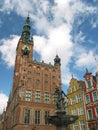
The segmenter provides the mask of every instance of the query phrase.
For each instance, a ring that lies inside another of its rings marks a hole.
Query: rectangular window
[[[73,109],[72,111],[72,115],[77,115],[76,109]]]
[[[45,83],[46,86],[48,83],[48,81],[46,79],[44,83]]]
[[[55,79],[55,76],[53,74],[52,78]]]
[[[86,104],[89,104],[90,103],[90,99],[89,95],[86,95]]]
[[[98,106],[96,109],[96,117],[98,117]]]
[[[27,101],[31,101],[31,90],[26,90],[26,94],[25,99]]]
[[[84,120],[81,120],[80,123],[80,130],[86,130],[86,125]]]
[[[40,91],[36,91],[35,94],[35,102],[40,102]]]
[[[71,88],[71,92],[74,92],[75,90],[75,86]]]
[[[48,78],[48,74],[43,75],[47,78]]]
[[[89,88],[93,87],[91,85],[91,81],[87,81],[88,87]]]
[[[26,109],[25,111],[24,118],[24,122],[25,124],[29,124],[30,122],[30,110]]]
[[[78,110],[78,115],[84,115],[84,111],[83,107],[79,107]]]
[[[49,111],[45,111],[45,125],[48,125],[49,124],[47,119],[49,116]]]
[[[33,79],[29,78],[28,77],[27,82],[31,82],[32,80]]]
[[[37,72],[36,75],[39,76],[40,76],[40,73]]]
[[[35,124],[38,124],[36,125],[40,124],[40,112],[41,111],[37,110],[35,112]]]
[[[76,103],[74,102],[76,102],[74,97],[72,97],[71,100],[71,105],[74,104]]]
[[[77,103],[81,102],[82,100],[82,96],[83,95],[79,94],[77,96]]]
[[[36,84],[39,85],[40,85],[40,80],[38,79],[36,79]]]
[[[46,103],[50,103],[50,94],[47,92],[45,92],[44,97],[44,102]]]
[[[92,111],[90,110],[88,110],[88,119],[91,120],[92,120]]]
[[[29,71],[28,70],[28,74],[31,74],[33,72]]]
[[[78,130],[78,123],[76,121],[74,124],[74,130]]]
[[[96,101],[98,100],[97,97],[97,93],[95,92],[93,92],[93,100]]]

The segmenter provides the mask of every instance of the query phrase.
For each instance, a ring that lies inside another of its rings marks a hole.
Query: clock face
[[[22,51],[23,55],[28,55],[30,51],[30,46],[26,45],[25,44],[22,48]]]
[[[22,48],[22,50],[30,50],[30,46],[26,45],[25,44]]]

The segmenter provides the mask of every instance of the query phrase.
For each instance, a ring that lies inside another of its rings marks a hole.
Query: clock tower
[[[25,23],[23,27],[23,30],[17,46],[16,51],[15,67],[14,74],[14,78],[13,89],[12,94],[14,97],[14,93],[17,88],[18,85],[20,81],[21,78],[22,80],[21,73],[23,69],[23,66],[27,66],[26,65],[28,61],[32,61],[33,55],[33,37],[30,36],[30,20],[29,15],[28,15]]]

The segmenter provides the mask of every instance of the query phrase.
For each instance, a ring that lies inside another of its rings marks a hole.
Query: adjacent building
[[[98,71],[97,71],[95,76],[93,75],[91,74],[93,73],[88,72],[88,71],[86,68],[86,72],[84,76],[85,80],[84,95],[84,102],[85,108],[86,120],[88,125],[87,126],[89,130],[98,130]]]
[[[83,81],[79,81],[72,76],[71,80],[70,81],[67,95],[68,97],[68,114],[71,115],[78,115],[78,119],[75,123],[70,125],[70,130],[86,130],[86,122],[85,113],[84,106],[84,102],[83,98],[84,100],[83,90],[84,86],[84,82]]]
[[[1,130],[31,130],[35,128],[37,130],[53,130],[57,129],[53,126],[48,124],[47,119],[48,116],[54,114],[55,108],[55,99],[54,95],[55,87],[57,87],[61,89],[61,68],[60,59],[58,55],[54,58],[54,65],[50,64],[52,63],[47,64],[43,62],[45,61],[40,62],[33,60],[34,44],[33,39],[30,34],[30,19],[28,15],[24,27],[16,49],[16,56],[14,73],[12,90],[10,94],[5,116],[4,121],[4,128]],[[48,59],[48,54],[47,57]]]

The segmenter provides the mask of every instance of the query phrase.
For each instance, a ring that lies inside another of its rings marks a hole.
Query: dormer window
[[[92,81],[87,81],[88,87],[89,88],[91,88],[92,87],[91,82]]]
[[[91,88],[92,86],[92,77],[89,75],[86,76],[86,82],[85,80],[87,88]]]

